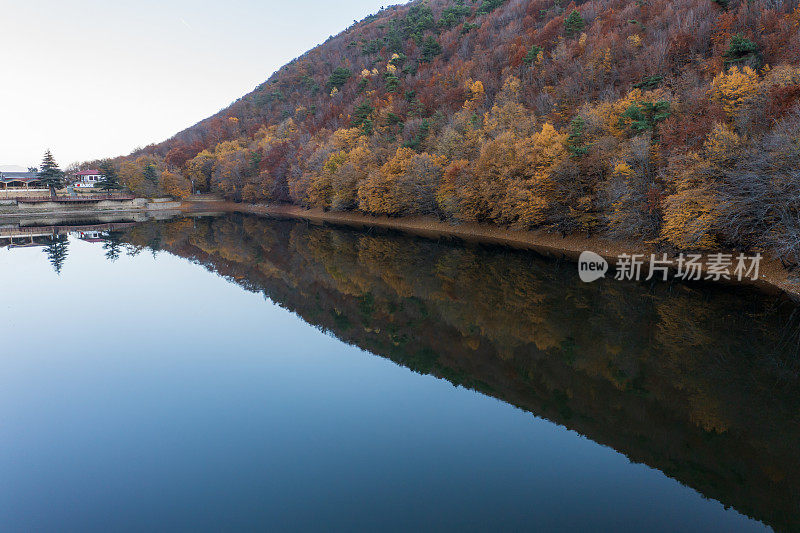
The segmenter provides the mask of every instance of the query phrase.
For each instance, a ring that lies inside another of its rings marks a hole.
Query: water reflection
[[[121,238],[123,233],[119,231],[109,231],[103,235],[103,247],[105,251],[105,257],[111,262],[118,260],[123,250],[123,244]]]
[[[61,272],[68,253],[68,236],[61,234],[55,234],[50,237],[43,250],[56,273],[60,275]]]
[[[340,339],[412,369],[469,387],[565,426],[657,469],[711,498],[782,530],[800,528],[800,460],[796,454],[800,425],[797,306],[789,300],[746,289],[706,285],[621,283],[610,279],[587,285],[578,281],[574,265],[547,260],[527,252],[418,239],[389,233],[363,232],[245,216],[228,216],[152,221],[106,231],[101,236],[109,261],[124,253],[162,250],[198,263],[250,291],[258,292]]]
[[[124,249],[131,255],[138,253],[140,248],[127,246],[122,241],[123,230],[148,219],[141,215],[129,217],[124,215],[120,216],[109,215],[100,220],[63,217],[21,219],[14,222],[0,223],[0,247],[5,247],[9,249],[38,247],[42,248],[44,253],[56,273],[60,275],[69,254],[69,236],[89,242],[102,243],[108,260],[112,262],[116,261]]]

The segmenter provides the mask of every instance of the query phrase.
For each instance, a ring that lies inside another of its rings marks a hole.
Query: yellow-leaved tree
[[[247,178],[252,174],[252,154],[243,141],[225,141],[218,144],[215,149],[215,162],[212,174],[212,189],[220,192],[228,199],[241,200],[242,190],[247,182]]]
[[[314,175],[308,193],[309,201],[316,207],[321,207],[328,210],[331,206],[331,200],[333,193],[332,175],[335,173],[339,166],[345,162],[347,158],[347,152],[342,149],[329,155],[323,166],[321,173]]]
[[[195,190],[205,192],[209,192],[214,165],[216,161],[214,154],[207,150],[203,150],[186,163],[186,168],[184,173],[187,178],[194,183]]]
[[[710,91],[710,98],[721,105],[730,120],[734,120],[744,111],[751,108],[755,105],[759,92],[760,79],[758,73],[748,66],[741,68],[732,65],[727,72],[722,72],[713,79]]]
[[[680,166],[679,171],[671,175],[672,188],[674,192],[663,200],[663,212],[664,220],[661,230],[661,238],[667,242],[682,250],[693,249],[704,249],[713,247],[716,241],[713,234],[714,225],[718,215],[716,197],[713,186],[709,179],[709,171],[708,162],[703,160],[698,154],[690,154]]]
[[[160,158],[149,155],[143,155],[132,161],[125,161],[121,164],[119,174],[120,182],[127,187],[135,194],[139,196],[153,197],[163,193],[160,187],[159,176],[163,168],[163,162]]]
[[[390,159],[377,171],[370,172],[368,177],[360,182],[358,189],[359,209],[366,212],[391,216],[419,214],[432,214],[436,208],[436,195],[446,158],[425,153],[418,154],[409,148],[400,147]]]
[[[516,149],[519,168],[514,179],[510,181],[507,196],[504,202],[506,211],[510,214],[509,218],[522,227],[536,226],[546,222],[548,210],[554,201],[555,187],[552,177],[554,170],[567,159],[566,141],[568,136],[559,132],[549,123],[545,123],[540,131],[528,138],[518,141]]]
[[[332,190],[331,208],[335,210],[349,210],[358,208],[358,185],[367,179],[369,175],[377,170],[375,158],[367,143],[366,138],[361,137],[357,145],[346,153],[346,157],[335,161],[335,168],[330,168]]]
[[[483,198],[478,189],[479,185],[472,172],[469,160],[459,159],[449,163],[444,170],[441,180],[436,192],[436,200],[439,210],[448,217],[466,221],[478,219],[478,213],[484,211],[479,204]]]
[[[668,172],[672,193],[664,199],[664,223],[660,234],[663,239],[680,249],[696,249],[711,248],[716,245],[715,228],[720,217],[725,215],[720,210],[717,189],[717,184],[724,169],[735,163],[744,140],[728,125],[716,123],[704,144],[704,154],[690,153],[684,158],[674,161]]]
[[[463,105],[463,109],[472,112],[476,112],[484,104],[485,98],[485,91],[483,83],[480,81],[472,81],[467,83],[468,98]]]
[[[491,221],[502,223],[509,223],[514,221],[514,215],[513,204],[507,204],[509,187],[512,180],[517,179],[520,165],[517,153],[517,139],[511,131],[502,132],[497,138],[488,140],[483,144],[480,154],[474,164],[474,175],[477,185],[471,190],[478,196],[470,199],[468,203],[472,209],[461,211],[466,220]]]
[[[191,182],[180,173],[164,170],[159,177],[161,187],[167,194],[176,198],[185,198],[191,195]]]
[[[490,111],[485,114],[484,123],[484,134],[492,139],[504,132],[509,131],[519,137],[529,136],[533,133],[536,121],[534,116],[520,101],[521,81],[517,78],[513,76],[506,79],[502,88],[498,94]]]
[[[409,148],[401,147],[396,150],[395,155],[376,172],[372,172],[360,185],[358,189],[359,209],[368,213],[386,215],[401,215],[402,202],[399,193],[398,181],[408,170],[414,151]]]

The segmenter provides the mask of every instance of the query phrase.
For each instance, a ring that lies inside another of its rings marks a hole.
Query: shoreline
[[[214,199],[152,202],[141,207],[33,210],[11,213],[0,213],[0,220],[60,216],[64,217],[85,216],[153,216],[160,218],[166,215],[235,212],[279,218],[298,219],[362,229],[373,228],[389,229],[429,239],[452,238],[475,244],[491,244],[532,251],[548,257],[563,259],[577,263],[581,251],[592,251],[604,258],[612,268],[620,254],[644,254],[643,272],[650,254],[663,252],[648,244],[614,240],[598,236],[571,234],[564,236],[541,229],[531,230],[519,230],[472,222],[453,224],[430,217],[399,217],[373,216],[355,212],[325,211],[319,208],[309,209],[291,205],[245,204]],[[777,259],[765,255],[761,260],[758,280],[703,280],[703,282],[721,283],[731,286],[753,286],[765,292],[782,293],[800,301],[800,283],[789,280],[789,273]],[[676,268],[674,261],[669,270],[674,272]],[[734,252],[719,250],[724,253]]]
[[[644,266],[650,262],[646,260],[652,253],[662,254],[651,245],[612,240],[597,236],[588,237],[574,234],[564,236],[544,230],[518,230],[477,223],[463,223],[456,225],[428,217],[411,217],[393,218],[382,216],[374,216],[351,212],[333,212],[320,209],[307,209],[290,205],[240,204],[229,202],[219,202],[216,209],[257,215],[308,220],[314,222],[361,228],[375,227],[385,229],[391,229],[426,238],[454,237],[467,242],[482,244],[494,244],[534,251],[546,256],[565,259],[576,263],[581,252],[592,251],[603,257],[612,268],[620,254],[645,254]],[[800,284],[789,281],[789,273],[778,260],[764,255],[759,267],[759,279],[702,281],[725,284],[731,286],[754,286],[763,291],[784,293],[795,299],[800,299]],[[722,253],[734,253],[722,249]],[[675,270],[674,262],[671,270]]]

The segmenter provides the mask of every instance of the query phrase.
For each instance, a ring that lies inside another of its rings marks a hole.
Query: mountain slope
[[[800,110],[800,11],[796,1],[667,0],[604,0],[566,5],[548,0],[430,0],[387,8],[367,18],[281,68],[270,79],[226,109],[165,141],[118,160],[123,181],[137,193],[186,195],[192,182],[196,189],[217,191],[236,201],[274,201],[395,216],[421,214],[523,227],[548,226],[564,231],[600,231],[614,236],[655,240],[683,249],[734,247],[768,249],[789,261],[798,261],[797,199],[800,195]],[[144,178],[149,165],[157,169],[158,180]]]

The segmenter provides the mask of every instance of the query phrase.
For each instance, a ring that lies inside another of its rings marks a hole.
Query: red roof
[[[100,171],[95,169],[96,170],[87,170],[76,172],[75,176],[76,175],[80,176],[87,175],[100,175],[101,173]]]

